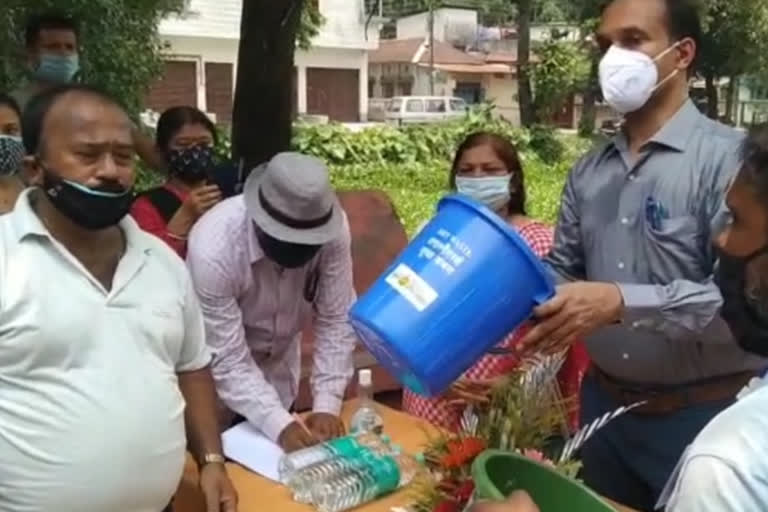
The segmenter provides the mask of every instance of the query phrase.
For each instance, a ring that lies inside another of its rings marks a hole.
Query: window
[[[442,113],[446,112],[446,104],[444,99],[431,99],[427,101],[426,110],[430,113]]]
[[[399,98],[395,98],[390,101],[388,111],[390,112],[399,113],[401,110],[403,100]]]
[[[465,104],[464,100],[458,99],[451,99],[450,102],[451,110],[454,111],[466,111],[467,109],[466,102]]]
[[[406,112],[415,113],[424,112],[424,102],[420,99],[409,99],[406,104]]]
[[[383,84],[383,97],[389,98],[395,95],[394,84],[390,82],[388,82]]]

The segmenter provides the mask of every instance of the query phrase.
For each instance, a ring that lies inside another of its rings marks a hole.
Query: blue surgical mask
[[[504,175],[500,176],[478,177],[468,177],[456,176],[456,187],[458,192],[471,198],[495,211],[500,211],[507,205],[510,200],[510,175]]]
[[[33,74],[36,79],[49,83],[62,84],[71,82],[79,70],[79,59],[78,54],[64,56],[51,54],[43,54],[40,58],[40,62],[38,67]]]

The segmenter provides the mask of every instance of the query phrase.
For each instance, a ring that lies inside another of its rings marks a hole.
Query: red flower
[[[451,440],[446,443],[446,447],[448,452],[440,461],[442,466],[446,468],[456,468],[461,467],[470,462],[486,448],[485,443],[482,439],[475,437]]]
[[[459,504],[456,501],[446,500],[441,502],[433,508],[433,512],[460,512]]]

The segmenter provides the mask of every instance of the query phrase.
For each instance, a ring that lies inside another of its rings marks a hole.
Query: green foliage
[[[312,39],[318,35],[320,29],[325,23],[325,18],[320,12],[317,6],[312,2],[308,0],[304,0],[302,13],[298,30],[297,31],[296,41],[297,47],[304,50],[308,50],[311,46]]]
[[[537,59],[531,66],[531,78],[535,93],[534,108],[539,119],[549,119],[558,110],[565,100],[585,86],[589,77],[590,67],[589,55],[580,44],[567,41],[560,41],[551,39],[538,44],[534,49]]]
[[[456,148],[468,134],[478,131],[488,131],[501,134],[514,142],[519,150],[524,168],[530,213],[537,218],[552,222],[556,217],[563,180],[571,164],[592,146],[591,140],[559,135],[548,127],[536,126],[529,132],[492,117],[490,106],[468,114],[464,121],[426,125],[408,125],[401,128],[385,125],[354,132],[341,125],[296,125],[293,144],[295,150],[318,157],[330,165],[334,184],[342,189],[382,189],[390,195],[409,233],[413,232],[420,223],[431,217],[438,199],[447,192],[449,171]]]
[[[18,85],[25,72],[23,53],[24,27],[28,16],[49,10],[54,10],[68,14],[79,20],[81,32],[80,36],[82,75],[85,82],[102,88],[119,98],[131,112],[138,112],[147,86],[160,72],[162,63],[159,55],[162,45],[157,33],[159,20],[171,14],[180,12],[184,4],[183,0],[34,0],[4,0],[0,4],[0,58],[0,90],[9,90]]]
[[[386,192],[392,200],[408,234],[412,235],[421,224],[433,216],[438,200],[448,192],[448,181],[450,161],[444,159],[420,163],[335,165],[330,167],[333,184],[336,188],[350,190],[375,188]],[[534,155],[525,152],[523,156],[529,214],[535,218],[554,223],[559,207],[561,193],[565,177],[570,167],[570,163],[562,162],[552,165],[547,165]]]
[[[561,140],[557,137],[555,132],[551,127],[543,125],[534,125],[530,130],[530,148],[546,163],[551,164],[560,160],[563,156],[565,149]]]
[[[426,125],[411,124],[400,127],[385,125],[369,128],[356,133],[340,125],[297,125],[293,145],[298,151],[316,156],[331,164],[346,164],[369,163],[373,164],[422,162],[437,159],[450,159],[459,143],[471,133],[479,131],[487,131],[500,134],[510,139],[521,149],[529,147],[529,137],[526,131],[515,127],[505,121],[492,116],[492,106],[485,105],[469,113],[466,118],[460,121]]]
[[[731,77],[751,73],[760,73],[768,63],[766,56],[768,52],[768,4],[763,0],[704,0],[706,28],[703,45],[700,53],[699,68],[705,76],[718,77]]]

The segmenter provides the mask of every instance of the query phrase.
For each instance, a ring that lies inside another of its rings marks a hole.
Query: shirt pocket
[[[644,223],[645,236],[644,245],[644,255],[651,284],[668,284],[675,280],[681,279],[693,281],[700,281],[706,278],[708,274],[704,267],[704,254],[702,248],[703,235],[696,217],[689,215],[683,215],[662,220],[660,228],[653,228],[648,221]]]

